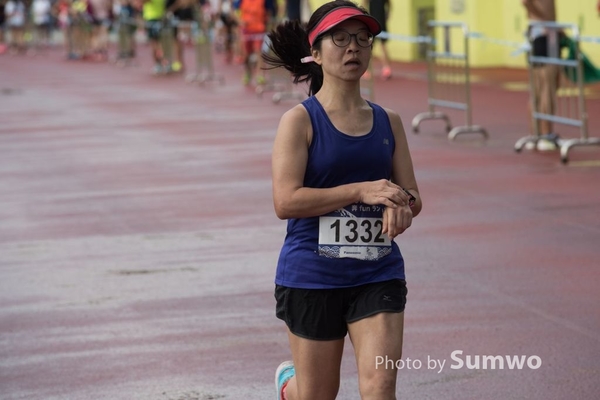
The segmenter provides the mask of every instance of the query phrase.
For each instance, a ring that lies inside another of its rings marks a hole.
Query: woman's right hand
[[[381,205],[392,208],[408,205],[409,199],[400,186],[397,185],[386,179],[382,179],[380,180],[367,182],[363,182],[361,187],[360,202],[370,205]]]

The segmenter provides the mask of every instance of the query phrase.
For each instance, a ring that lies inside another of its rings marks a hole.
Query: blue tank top
[[[404,279],[404,261],[397,244],[381,233],[383,207],[354,203],[323,216],[288,220],[286,237],[278,261],[275,283],[287,287],[313,289],[350,287],[393,279]],[[312,141],[308,151],[308,159],[303,186],[314,188],[329,188],[345,184],[391,178],[392,170],[392,159],[395,147],[395,140],[387,113],[379,106],[369,102],[373,112],[373,126],[368,134],[356,137],[347,135],[336,129],[315,96],[311,96],[302,103],[310,117],[313,133]]]

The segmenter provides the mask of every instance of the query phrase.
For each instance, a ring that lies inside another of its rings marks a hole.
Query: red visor
[[[374,35],[381,33],[381,27],[378,21],[373,17],[364,13],[358,9],[353,7],[340,7],[330,11],[319,21],[314,29],[310,32],[308,37],[310,46],[312,47],[315,41],[320,35],[336,26],[337,25],[342,22],[349,19],[355,19],[365,23],[370,32]]]

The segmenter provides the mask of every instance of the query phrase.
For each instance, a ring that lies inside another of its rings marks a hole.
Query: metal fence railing
[[[570,150],[576,146],[600,145],[600,138],[590,138],[588,130],[588,118],[584,88],[585,80],[585,73],[583,63],[583,55],[580,49],[581,38],[578,25],[572,24],[534,21],[529,24],[529,32],[543,32],[542,36],[530,35],[530,49],[528,56],[530,89],[531,119],[533,134],[520,138],[515,145],[515,149],[518,153],[529,143],[533,143],[533,148],[537,148],[537,143],[548,135],[541,135],[540,127],[543,123],[546,131],[555,124],[561,124],[579,129],[579,137],[559,141],[561,162],[567,163]],[[561,50],[567,48],[568,56],[563,58]],[[534,44],[535,39],[543,37],[545,41]],[[549,76],[558,78],[548,80]],[[551,71],[544,74],[544,70]]]
[[[430,34],[429,47],[427,53],[428,75],[428,101],[429,111],[417,114],[413,119],[412,124],[413,132],[418,134],[420,125],[424,120],[444,120],[449,139],[453,140],[459,135],[469,133],[478,133],[487,138],[488,134],[484,128],[478,125],[472,125],[472,114],[469,55],[469,32],[466,24],[457,22],[451,22],[429,21],[428,25]],[[466,123],[465,125],[452,127],[449,116],[444,112],[436,111],[436,108],[447,108],[464,111]],[[460,34],[461,49],[453,50],[452,34],[456,32]],[[440,30],[441,34],[441,39],[436,39]]]

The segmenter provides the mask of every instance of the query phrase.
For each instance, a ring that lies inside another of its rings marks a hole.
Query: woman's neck
[[[351,111],[362,108],[367,104],[362,97],[360,91],[360,82],[336,82],[335,84],[331,84],[326,80],[321,88],[316,95],[317,99],[325,109],[341,109]]]

